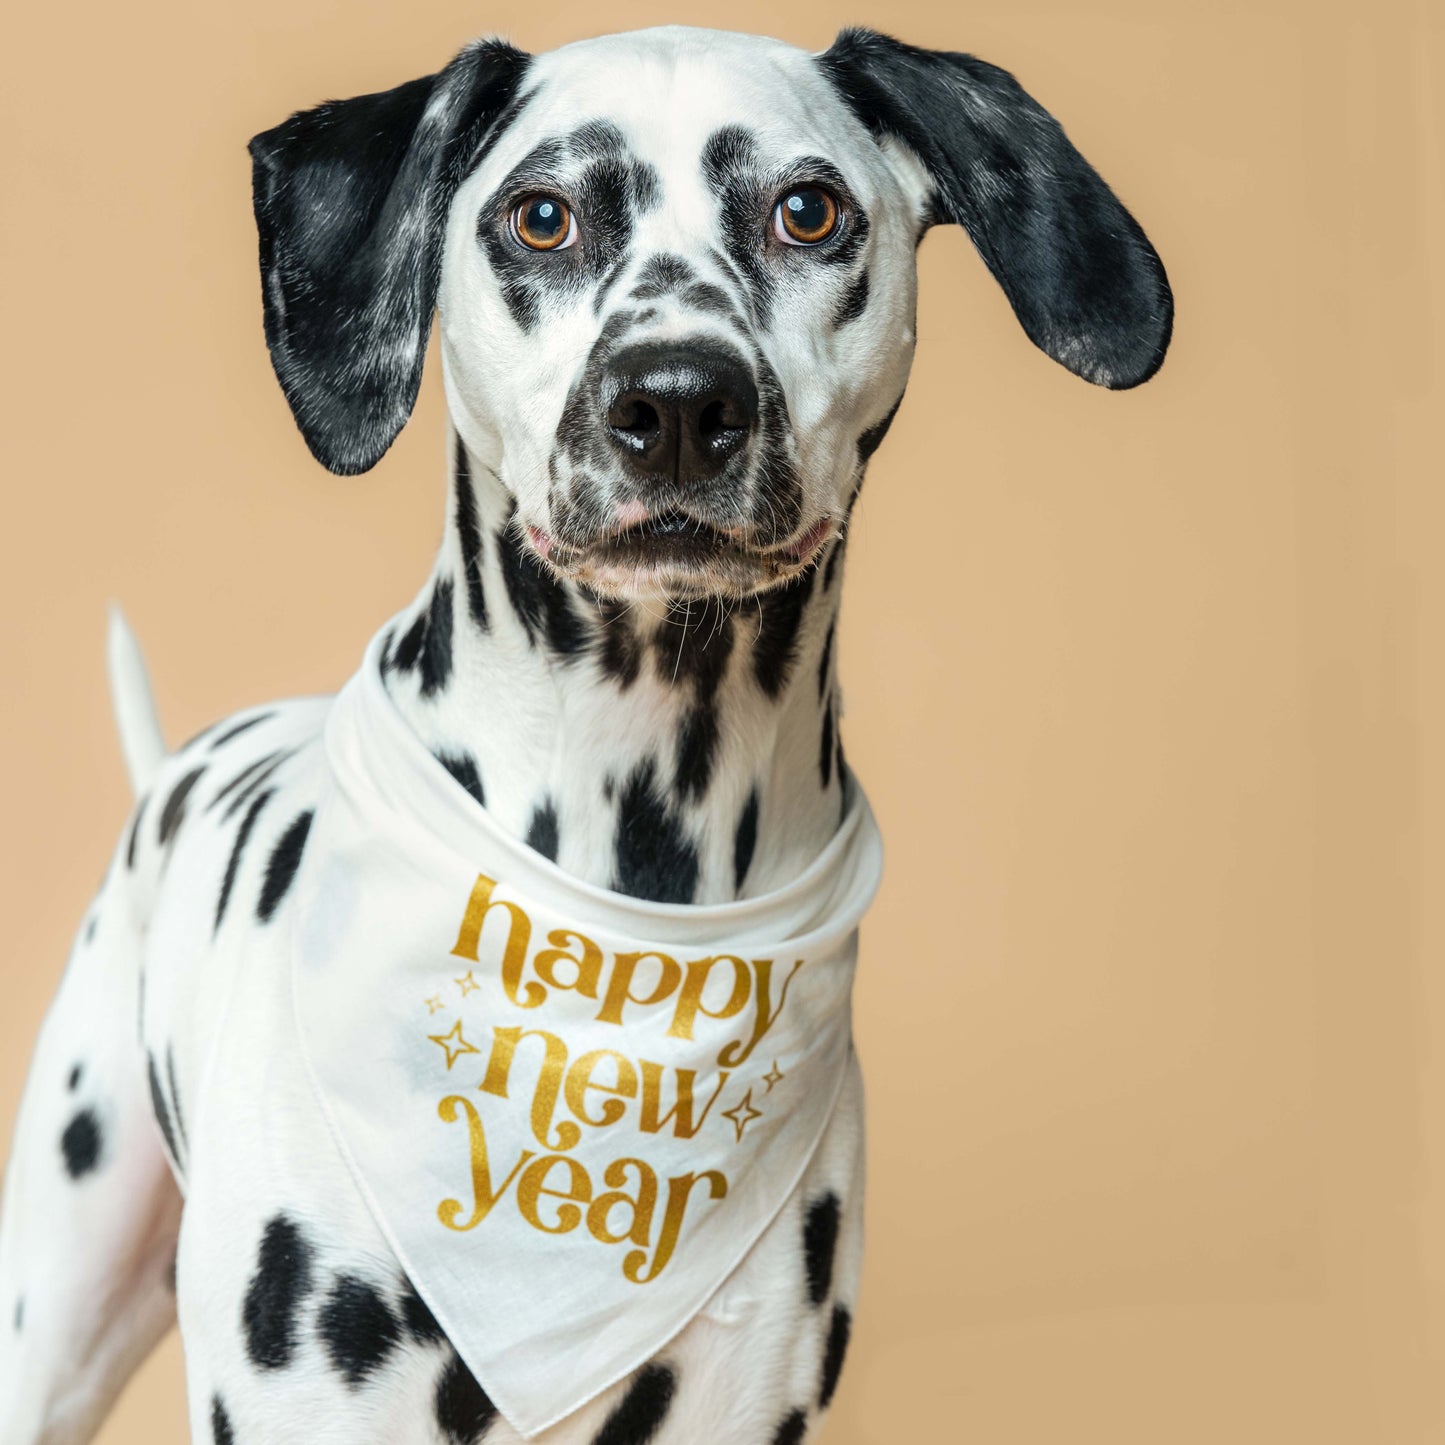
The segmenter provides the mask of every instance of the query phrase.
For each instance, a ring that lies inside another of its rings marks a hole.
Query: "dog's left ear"
[[[1086,380],[1118,390],[1147,381],[1162,364],[1171,336],[1174,302],[1163,266],[1138,224],[1067,138],[1058,123],[1006,72],[966,54],[918,49],[866,29],[844,30],[819,61],[851,109],[878,139],[892,138],[914,153],[932,181],[930,220],[962,224],[1005,293],[1029,338],[1055,360]]]
[[[316,458],[338,475],[365,472],[380,459],[408,419],[415,403],[439,283],[442,234],[449,204],[470,162],[516,94],[528,57],[500,41],[482,41],[463,50],[443,71],[385,92],[322,105],[255,137],[250,143],[267,343],[275,370],[302,434]]]

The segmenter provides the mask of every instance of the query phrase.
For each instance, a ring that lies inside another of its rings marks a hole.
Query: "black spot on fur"
[[[617,258],[596,289],[593,300],[594,315],[601,316],[609,295],[632,259],[630,255],[624,254]]]
[[[716,700],[734,643],[734,623],[720,602],[688,603],[681,618],[669,618],[672,625],[659,629],[654,638],[655,661],[659,675],[673,683],[693,683],[693,705],[683,723],[678,742],[675,770],[676,789],[682,801],[702,799],[711,780],[720,734]]]
[[[440,1342],[446,1338],[432,1313],[409,1280],[404,1280],[401,1295],[401,1313],[402,1319],[411,1337],[419,1343],[428,1344]]]
[[[83,1067],[80,1063],[76,1063],[72,1068],[68,1076],[67,1083],[67,1087],[70,1092],[74,1092],[78,1087],[83,1075]]]
[[[286,755],[285,751],[278,749],[253,760],[215,794],[207,806],[207,811],[214,809],[225,799],[250,781],[257,781],[263,772]]]
[[[457,754],[439,751],[434,754],[437,759],[479,804],[485,805],[485,796],[482,782],[475,760],[470,754],[463,753]]]
[[[427,622],[427,609],[422,609],[385,658],[383,665],[385,670],[407,673],[415,667],[420,657],[425,637]]]
[[[559,830],[557,813],[552,799],[548,798],[534,810],[528,829],[526,840],[527,845],[551,861],[556,862],[559,846]]]
[[[563,658],[574,657],[586,646],[587,636],[582,621],[573,609],[565,589],[523,542],[512,525],[508,524],[496,535],[504,581],[509,598],[533,646],[544,642]]]
[[[713,132],[702,147],[701,162],[704,176],[719,201],[724,248],[732,272],[743,280],[753,321],[761,326],[767,327],[778,282],[766,263],[759,241],[771,209],[772,192],[764,182],[756,139],[752,132],[741,125],[727,125]]]
[[[275,714],[267,711],[255,715],[236,724],[214,737],[208,747],[213,751],[254,727],[266,721]]]
[[[709,705],[692,708],[684,721],[679,738],[676,766],[676,786],[682,799],[701,801],[711,778],[719,736],[719,726],[715,709]]]
[[[430,696],[444,686],[450,675],[452,663],[453,614],[452,609],[454,587],[449,578],[441,577],[435,582],[428,600],[393,647],[389,647],[383,658],[383,670],[406,674],[419,669],[421,696]]]
[[[804,1228],[804,1251],[809,1300],[815,1306],[821,1305],[831,1289],[840,1219],[840,1203],[837,1195],[831,1191],[814,1200],[807,1210]]]
[[[99,918],[99,914],[92,914],[85,924],[84,931],[84,941],[88,944],[93,941],[98,926]]]
[[[768,697],[777,699],[786,685],[796,659],[798,634],[804,610],[815,580],[815,569],[811,568],[761,598],[759,623],[753,654],[754,672],[759,685]]]
[[[453,657],[453,609],[454,587],[451,579],[443,577],[436,581],[427,615],[424,643],[420,654],[420,692],[423,697],[430,697],[445,686],[451,674]]]
[[[659,677],[672,683],[692,682],[699,706],[710,703],[720,687],[734,642],[733,619],[722,602],[710,600],[684,604],[680,615],[670,614],[667,626],[659,628],[653,638],[654,659]]]
[[[14,1312],[13,1321],[14,1330],[17,1334],[22,1331],[24,1318],[24,1307],[25,1303],[23,1295],[16,1300]]]
[[[243,1306],[242,1321],[249,1358],[258,1369],[281,1369],[290,1365],[295,1355],[299,1308],[314,1287],[312,1247],[295,1223],[280,1213],[267,1222],[259,1245],[256,1269],[248,1287]]]
[[[792,1411],[780,1424],[773,1437],[772,1445],[800,1445],[806,1436],[807,1420],[805,1412],[801,1409]]]
[[[676,1391],[676,1374],[671,1367],[653,1362],[643,1367],[637,1374],[628,1390],[596,1436],[593,1445],[644,1445],[654,1437],[665,1419]]]
[[[127,868],[133,870],[136,862],[138,837],[142,820],[149,796],[141,796],[136,805],[127,846],[126,857]]]
[[[276,844],[268,861],[266,873],[257,907],[258,918],[263,922],[269,921],[288,891],[299,867],[313,817],[313,810],[306,810],[296,817]]]
[[[830,1404],[840,1379],[846,1355],[851,1329],[851,1314],[844,1305],[836,1305],[833,1312],[822,1365],[819,1394],[819,1409],[826,1409]]]
[[[169,1108],[154,1055],[148,1052],[147,1057],[148,1084],[153,1112],[169,1154],[177,1168],[181,1168],[181,1153],[172,1122]]]
[[[218,899],[213,932],[218,931],[224,918],[243,854],[259,815],[273,795],[273,790],[266,790],[257,796],[246,813],[238,829],[223,877]]]
[[[652,300],[672,293],[686,286],[695,279],[695,273],[689,263],[680,256],[664,253],[659,253],[648,258],[639,271],[637,281],[630,295],[634,300]]]
[[[60,1146],[66,1170],[72,1180],[79,1180],[96,1169],[100,1161],[102,1149],[102,1135],[99,1120],[91,1109],[82,1109],[71,1120],[62,1133]]]
[[[731,297],[717,285],[706,282],[700,282],[687,288],[682,297],[683,303],[697,310],[725,317],[737,321],[742,319]]]
[[[822,787],[826,790],[830,784],[832,775],[835,733],[833,702],[830,698],[825,709],[821,734],[819,759]]]
[[[469,461],[464,443],[458,435],[455,444],[454,482],[456,500],[456,520],[469,615],[482,632],[488,630],[489,620],[483,583],[483,543]]]
[[[183,820],[187,798],[206,770],[203,766],[189,771],[174,785],[161,811],[158,827],[158,837],[162,845],[168,844],[179,828]]]
[[[616,848],[616,889],[632,896],[658,902],[691,903],[696,887],[698,864],[696,848],[686,837],[679,819],[671,811],[656,787],[655,766],[650,760],[637,768],[620,788]]]
[[[868,272],[864,269],[849,287],[840,302],[834,316],[835,327],[841,327],[861,316],[867,307],[870,289]]]
[[[250,777],[232,798],[222,813],[222,823],[227,822],[238,812],[262,789],[285,762],[295,753],[296,749],[283,749],[267,759],[264,766]]]
[[[818,694],[821,701],[827,689],[836,623],[830,623],[825,639],[818,670]],[[827,577],[823,585],[827,586]]]
[[[212,1400],[211,1421],[213,1445],[234,1445],[235,1439],[229,1416],[219,1395],[215,1395]]]
[[[338,1277],[319,1314],[318,1328],[334,1367],[353,1388],[360,1385],[369,1375],[382,1366],[400,1339],[400,1325],[380,1293],[365,1281],[355,1276],[343,1274]]]
[[[749,794],[738,823],[734,844],[735,891],[740,894],[754,855],[757,837],[760,802],[758,790],[755,786]]]
[[[453,1353],[438,1380],[434,1404],[437,1421],[448,1445],[474,1445],[481,1440],[496,1417],[498,1411],[459,1356]]]
[[[625,691],[639,676],[642,657],[642,649],[635,631],[627,614],[628,604],[614,599],[598,599],[599,625],[597,631],[598,661],[603,673],[616,680],[621,690]]]
[[[770,542],[780,542],[795,533],[801,518],[803,492],[796,465],[796,450],[786,396],[781,380],[765,356],[756,358],[760,411],[755,447],[759,462],[756,478],[757,497],[754,503],[755,514],[768,516],[770,523]]]
[[[880,421],[860,435],[856,444],[859,464],[866,465],[878,449],[888,432],[897,414],[902,397]]]
[[[169,1085],[175,1125],[179,1141],[184,1152],[188,1153],[188,1143],[175,1067],[173,1048],[168,1043],[166,1051],[167,1076]]]

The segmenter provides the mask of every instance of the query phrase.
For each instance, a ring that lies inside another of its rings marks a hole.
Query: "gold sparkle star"
[[[449,1071],[458,1056],[469,1053],[479,1053],[478,1049],[464,1038],[461,1032],[462,1022],[458,1019],[448,1034],[428,1036],[430,1040],[443,1048],[447,1057],[447,1068]]]
[[[469,971],[465,976],[453,980],[459,987],[463,998],[471,991],[481,988],[473,976],[473,971]]]
[[[736,1130],[737,1142],[741,1142],[745,1130],[749,1123],[762,1116],[762,1111],[752,1108],[751,1089],[749,1089],[740,1104],[732,1110],[723,1112],[722,1116],[733,1122]]]
[[[446,1006],[439,995],[434,995],[424,1000],[427,1006],[430,1014],[434,1014]]]
[[[761,1077],[766,1086],[766,1093],[770,1094],[775,1086],[787,1077],[781,1072],[776,1059],[774,1059],[771,1071]]]

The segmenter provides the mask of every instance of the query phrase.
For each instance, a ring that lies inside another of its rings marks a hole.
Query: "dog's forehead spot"
[[[618,126],[609,120],[596,119],[579,125],[566,139],[566,148],[570,157],[579,160],[610,159],[626,155],[628,150],[626,139]]]

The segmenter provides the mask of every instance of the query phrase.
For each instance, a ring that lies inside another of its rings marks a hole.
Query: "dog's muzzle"
[[[726,338],[697,334],[626,342],[610,352],[596,350],[564,413],[568,452],[587,481],[578,492],[553,506],[550,529],[528,526],[532,547],[561,574],[609,595],[655,594],[680,599],[717,595],[746,595],[788,579],[814,555],[832,527],[826,520],[796,537],[774,535],[779,496],[758,492],[758,474],[777,421],[754,365]]]

